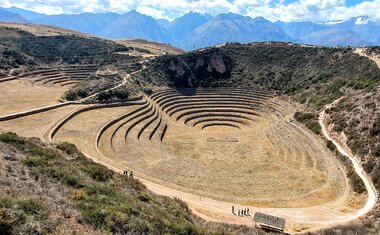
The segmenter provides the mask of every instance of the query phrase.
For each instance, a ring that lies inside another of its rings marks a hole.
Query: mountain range
[[[316,45],[335,46],[363,46],[380,45],[380,22],[374,21],[365,16],[354,17],[348,20],[339,22],[313,22],[309,21],[299,22],[272,22],[262,17],[253,18],[232,13],[220,14],[214,17],[210,15],[190,12],[170,22],[164,19],[156,19],[133,10],[125,14],[109,13],[92,13],[48,15],[13,7],[11,8],[0,8],[0,22],[7,22],[45,24],[74,30],[105,38],[112,39],[138,38],[167,43],[184,49],[189,50],[230,42],[284,41]]]

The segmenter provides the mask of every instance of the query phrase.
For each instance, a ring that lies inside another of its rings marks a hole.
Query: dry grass
[[[5,115],[38,108],[59,103],[58,100],[61,95],[67,90],[67,88],[57,87],[51,87],[34,85],[26,81],[22,80],[14,80],[8,82],[0,83],[0,115]]]
[[[163,43],[154,42],[140,39],[123,39],[121,40],[115,40],[115,42],[128,47],[132,47],[150,51],[150,53],[146,53],[140,52],[137,50],[135,50],[133,55],[148,57],[157,56],[161,55],[164,53],[175,54],[175,55],[184,53],[185,51],[183,50],[167,44]]]
[[[0,27],[8,27],[23,30],[31,33],[37,36],[47,36],[68,35],[79,35],[83,37],[90,37],[90,35],[70,30],[52,26],[33,24],[9,23],[1,22],[0,22]]]
[[[58,121],[69,114],[79,109],[86,107],[88,105],[68,105],[70,106],[65,106],[45,112],[27,116],[7,121],[0,122],[0,131],[11,131],[16,133],[21,136],[30,137],[37,137],[43,139],[47,139],[47,135],[53,125]]]

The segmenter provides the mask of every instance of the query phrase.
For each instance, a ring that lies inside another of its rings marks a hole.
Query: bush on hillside
[[[316,134],[320,134],[322,129],[318,121],[318,115],[311,113],[296,112],[294,115],[294,118],[299,122],[303,124],[312,131]]]

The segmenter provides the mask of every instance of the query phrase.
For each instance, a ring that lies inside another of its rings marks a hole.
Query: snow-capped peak
[[[359,25],[366,24],[370,21],[370,20],[368,16],[358,16],[360,17],[356,17],[355,24]]]

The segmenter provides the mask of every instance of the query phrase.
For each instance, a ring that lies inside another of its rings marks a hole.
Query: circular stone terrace
[[[163,185],[202,196],[234,203],[263,207],[301,207],[318,205],[332,201],[345,194],[347,188],[345,174],[338,163],[319,138],[291,119],[295,109],[285,102],[273,98],[272,94],[263,91],[232,88],[216,88],[212,89],[170,89],[157,92],[145,98],[143,105],[132,107],[129,113],[107,127],[98,138],[98,149],[103,155],[123,164],[144,178]]]

